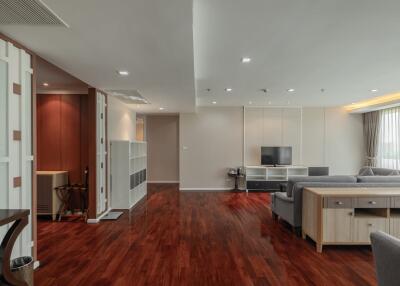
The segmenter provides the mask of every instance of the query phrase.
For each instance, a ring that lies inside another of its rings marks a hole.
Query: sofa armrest
[[[287,202],[293,203],[294,200],[293,197],[288,197],[286,192],[276,192],[274,195],[275,199],[279,199]]]

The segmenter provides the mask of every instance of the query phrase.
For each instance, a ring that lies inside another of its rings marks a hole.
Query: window
[[[386,109],[380,111],[381,122],[380,123],[379,141],[378,146],[378,166],[386,168],[400,169],[400,137],[399,139],[400,131],[400,106],[395,108]]]

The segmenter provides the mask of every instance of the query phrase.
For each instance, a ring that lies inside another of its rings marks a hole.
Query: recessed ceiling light
[[[46,82],[45,83],[44,81],[43,86],[47,86],[46,87],[50,85]]]
[[[252,101],[249,101],[249,105],[252,105]]]
[[[268,101],[268,103],[270,106],[272,102],[270,101]]]
[[[244,57],[241,59],[242,63],[247,63],[251,62],[251,58],[249,57]]]
[[[218,103],[216,101],[212,101],[212,105],[213,103],[214,105]]]
[[[159,110],[164,110],[164,107],[160,107]]]
[[[373,94],[374,93],[378,92],[378,89],[372,89],[370,90]]]
[[[116,72],[121,76],[128,76],[129,74],[129,72],[124,70],[120,70]]]
[[[289,92],[294,92],[296,90],[292,88],[291,88],[286,90]]]
[[[225,88],[225,89],[226,92],[230,92],[234,89],[230,88]]]

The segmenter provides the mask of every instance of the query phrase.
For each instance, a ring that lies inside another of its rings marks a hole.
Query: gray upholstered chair
[[[308,175],[311,176],[328,176],[329,174],[329,167],[308,167]]]
[[[396,286],[400,285],[400,240],[389,235],[383,232],[377,232],[371,233],[372,248],[374,256],[377,275],[378,285],[381,286]]]

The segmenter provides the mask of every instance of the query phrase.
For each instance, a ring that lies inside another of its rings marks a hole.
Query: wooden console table
[[[10,285],[23,286],[27,286],[28,284],[15,278],[11,271],[10,264],[10,259],[13,247],[16,240],[19,235],[22,231],[24,227],[28,224],[28,219],[30,212],[29,210],[16,210],[0,209],[0,226],[2,226],[14,222],[7,232],[1,244],[0,249],[0,281],[3,280]]]
[[[302,227],[303,238],[309,237],[316,242],[317,252],[322,252],[323,245],[370,245],[370,233],[379,230],[386,232],[396,237],[400,238],[400,188],[305,188],[303,192]]]

